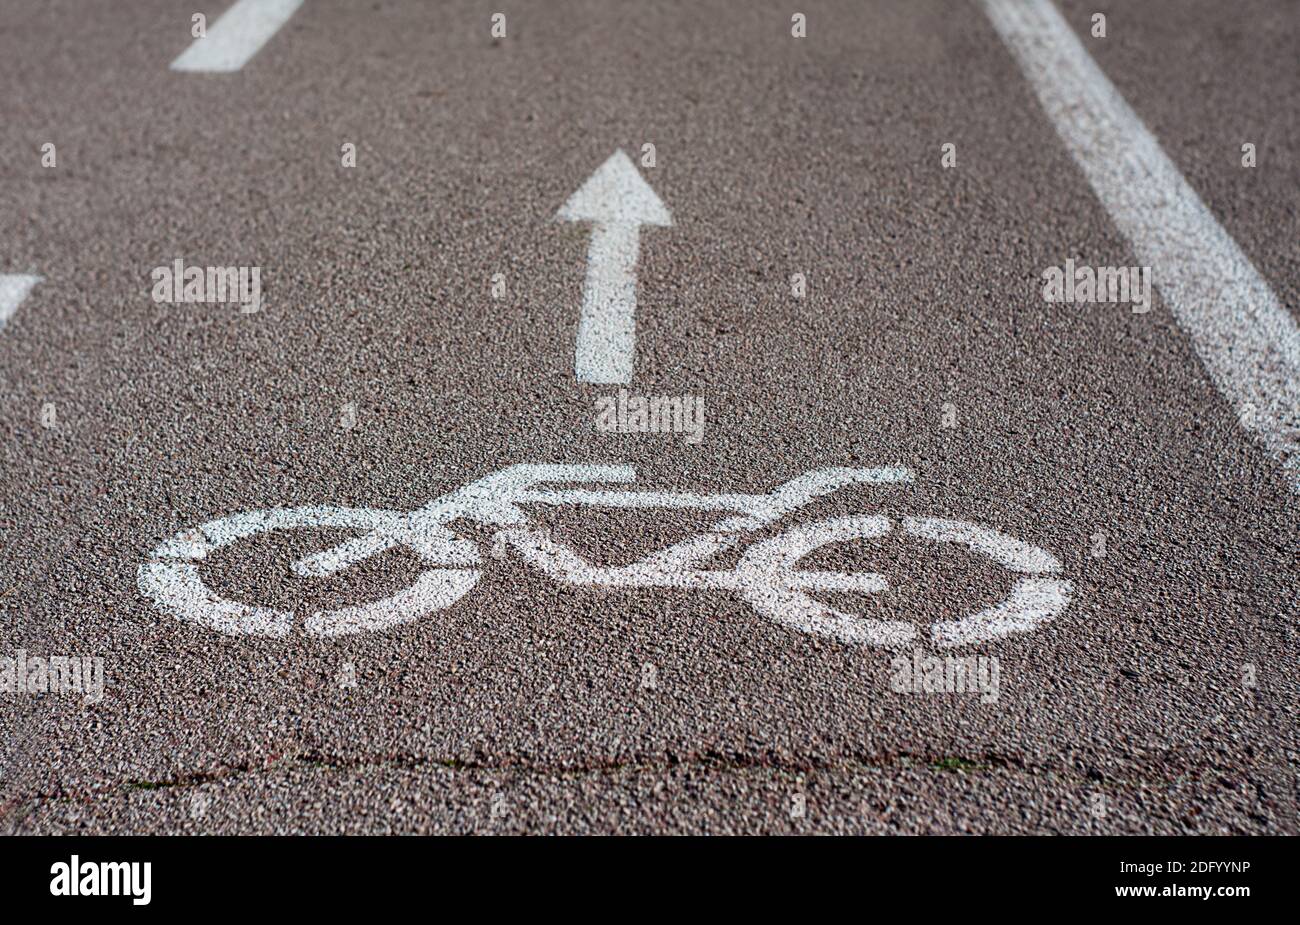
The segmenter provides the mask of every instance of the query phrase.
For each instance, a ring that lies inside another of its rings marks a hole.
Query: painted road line
[[[591,222],[593,226],[576,347],[575,371],[578,381],[597,383],[629,383],[632,375],[635,343],[636,265],[639,254],[639,226],[645,224],[666,227],[673,225],[670,213],[622,150],[617,151],[574,193],[555,216],[560,221]]]
[[[0,274],[0,330],[2,330],[24,300],[35,286],[42,281],[42,277],[31,275]]]
[[[225,73],[240,70],[287,21],[301,5],[304,0],[237,0],[207,31],[206,36],[195,39],[191,46],[171,63],[171,69],[176,71]]]
[[[981,0],[990,19],[1020,65],[1059,134],[1118,228],[1127,237],[1140,263],[1154,267],[1154,284],[1195,347],[1217,389],[1235,410],[1241,426],[1253,434],[1279,462],[1290,489],[1300,495],[1300,330],[1272,290],[1160,148],[1159,144],[1086,51],[1079,39],[1049,0]]]

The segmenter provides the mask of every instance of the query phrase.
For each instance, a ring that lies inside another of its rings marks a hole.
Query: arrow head
[[[555,216],[557,220],[601,223],[610,224],[672,226],[672,219],[669,211],[638,171],[629,157],[620,149],[607,159],[568,200]]]

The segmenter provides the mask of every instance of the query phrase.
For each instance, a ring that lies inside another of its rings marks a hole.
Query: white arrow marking
[[[13,316],[17,309],[35,285],[42,281],[42,277],[31,275],[0,274],[0,331],[4,328],[9,318]]]
[[[622,150],[617,151],[573,194],[556,215],[558,221],[590,222],[594,225],[588,253],[588,268],[584,286],[584,297],[577,338],[575,369],[578,381],[597,383],[629,383],[632,375],[635,344],[636,264],[639,253],[639,226],[643,224],[667,227],[673,225],[670,213]]]
[[[195,40],[188,49],[175,59],[170,66],[172,70],[191,72],[231,72],[240,70],[285,23],[301,5],[304,0],[238,0],[208,30],[206,36]]]

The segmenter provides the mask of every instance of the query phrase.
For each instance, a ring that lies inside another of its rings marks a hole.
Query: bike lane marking
[[[0,330],[3,330],[9,320],[34,287],[42,281],[42,277],[32,275],[10,274],[0,274]]]
[[[1269,286],[1173,164],[1154,137],[1095,62],[1050,0],[981,0],[986,13],[1027,78],[1058,133],[1115,224],[1130,243],[1140,263],[1153,266],[1154,284],[1192,343],[1218,391],[1233,408],[1240,425],[1262,443],[1280,465],[1291,492],[1300,494],[1300,331]]]
[[[621,148],[605,161],[559,210],[555,220],[593,223],[575,357],[575,371],[578,381],[606,384],[631,382],[635,345],[636,265],[639,255],[639,227],[644,224],[671,227],[672,216]]]
[[[174,71],[223,73],[238,71],[272,38],[302,4],[303,0],[237,0],[207,31],[206,36],[197,39],[169,65]]]
[[[879,620],[839,610],[807,594],[811,591],[878,593],[891,587],[883,575],[801,569],[800,560],[827,544],[881,538],[895,529],[894,521],[883,515],[857,515],[794,525],[746,549],[735,569],[714,570],[702,566],[715,555],[738,546],[749,534],[825,495],[851,484],[885,485],[912,482],[914,473],[900,468],[857,469],[837,467],[813,470],[761,494],[700,494],[691,492],[558,490],[539,487],[546,482],[603,481],[628,484],[636,480],[633,467],[618,465],[518,464],[481,478],[412,512],[317,506],[247,511],[210,521],[161,543],[137,572],[140,591],[177,617],[231,635],[287,636],[295,623],[295,613],[224,599],[205,585],[199,569],[210,553],[257,534],[290,529],[330,527],[363,531],[362,535],[292,565],[300,577],[326,576],[394,546],[406,546],[421,556],[429,566],[410,587],[377,602],[308,614],[302,628],[307,635],[324,637],[392,628],[454,605],[480,580],[483,562],[476,543],[456,536],[449,524],[461,518],[496,528],[492,557],[498,559],[497,546],[512,545],[524,561],[562,585],[599,587],[607,591],[630,588],[715,589],[738,592],[760,616],[799,631],[831,637],[849,644],[891,647],[915,641],[918,629],[907,621]],[[975,643],[1034,629],[1059,615],[1069,604],[1073,584],[1057,577],[1062,563],[1043,550],[978,524],[931,518],[906,518],[898,525],[904,535],[967,546],[1019,576],[1004,601],[959,619],[934,624],[929,636],[940,648]],[[730,510],[738,515],[628,565],[598,566],[531,525],[523,506],[532,503],[621,508]]]

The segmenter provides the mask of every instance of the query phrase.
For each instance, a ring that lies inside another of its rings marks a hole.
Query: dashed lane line
[[[7,274],[0,274],[0,330],[4,329],[8,321],[15,313],[20,305],[35,286],[42,281],[42,277],[31,275]]]
[[[238,0],[208,30],[204,37],[195,39],[191,46],[171,63],[171,69],[176,71],[221,73],[239,71],[272,38],[302,4],[303,0]]]

